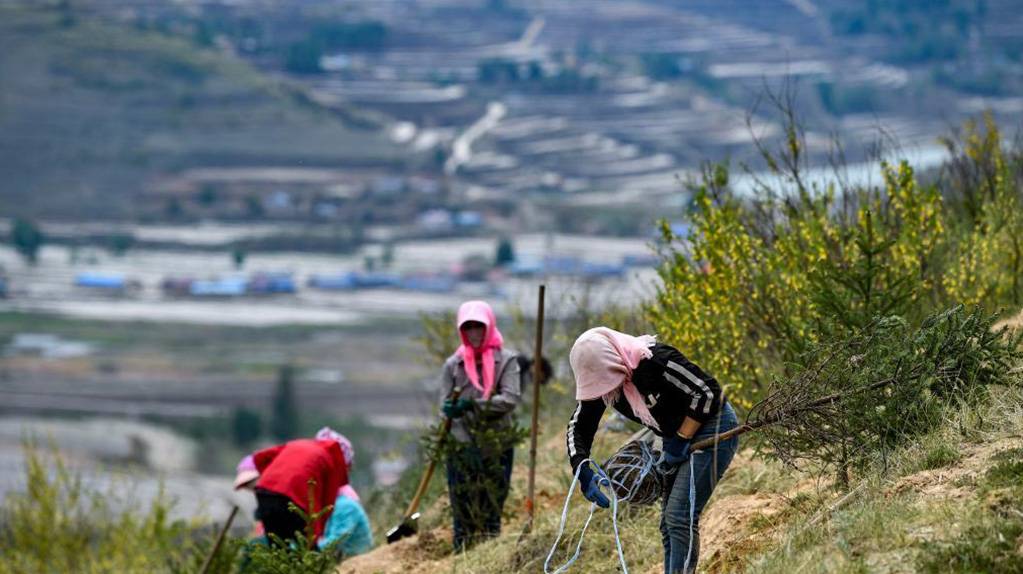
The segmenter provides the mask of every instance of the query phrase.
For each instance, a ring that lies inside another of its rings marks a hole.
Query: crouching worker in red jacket
[[[347,468],[341,446],[337,441],[328,439],[300,439],[256,452],[253,456],[255,464],[260,475],[255,487],[257,506],[256,515],[263,524],[267,535],[275,535],[285,542],[296,540],[298,532],[304,532],[306,525],[301,516],[289,509],[289,503],[293,503],[308,515],[314,515],[333,503],[340,487],[348,484]],[[330,513],[326,512],[315,521],[312,540],[317,540],[322,535]]]

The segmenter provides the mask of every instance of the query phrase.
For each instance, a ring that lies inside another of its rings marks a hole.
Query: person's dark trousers
[[[268,540],[271,534],[278,536],[282,541],[288,542],[297,539],[296,533],[304,531],[306,525],[301,516],[289,509],[290,499],[283,495],[264,490],[256,490],[257,507],[256,514],[258,519],[262,521]]]
[[[699,551],[699,517],[718,482],[730,464],[738,447],[738,437],[733,437],[719,443],[716,447],[692,453],[690,460],[682,465],[673,477],[667,477],[662,504],[662,515],[660,527],[664,549],[664,573],[669,574],[690,574],[695,572]],[[735,413],[730,404],[726,402],[717,416],[704,423],[694,437],[693,443],[735,428],[738,423]],[[695,476],[694,517],[690,523],[690,472]],[[686,565],[687,554],[690,549],[690,527],[692,533],[691,554],[687,570]]]
[[[509,492],[514,450],[510,448],[496,455],[485,456],[478,448],[466,445],[449,456],[447,462],[447,475],[449,495],[453,518],[453,544],[456,552],[464,551],[480,540],[498,536],[501,531],[501,513]]]

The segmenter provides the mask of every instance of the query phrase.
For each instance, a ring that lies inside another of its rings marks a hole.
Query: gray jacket
[[[463,443],[471,440],[468,428],[482,417],[496,428],[509,427],[514,419],[514,411],[521,399],[520,368],[514,351],[502,349],[500,353],[495,353],[495,384],[489,403],[482,398],[482,393],[470,382],[466,373],[464,360],[457,353],[448,358],[444,365],[440,385],[440,405],[448,398],[455,388],[462,389],[460,397],[474,400],[474,406],[462,416],[453,421],[451,433],[454,438]],[[482,381],[482,364],[478,359],[477,364],[479,380]]]

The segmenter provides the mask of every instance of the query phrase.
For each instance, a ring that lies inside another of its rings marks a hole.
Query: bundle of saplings
[[[780,458],[794,465],[808,464],[816,468],[837,470],[838,482],[848,484],[849,472],[878,460],[886,462],[891,450],[939,425],[946,407],[983,400],[994,386],[1020,384],[1020,375],[1015,369],[1023,357],[1020,346],[1021,334],[993,328],[996,317],[958,306],[930,316],[916,329],[898,316],[878,319],[863,328],[812,345],[794,369],[794,375],[774,382],[767,398],[752,408],[747,424],[764,429],[760,434]]]

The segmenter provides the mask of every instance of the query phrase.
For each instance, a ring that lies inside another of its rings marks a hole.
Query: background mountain
[[[339,114],[309,101],[298,88],[260,72],[224,48],[198,46],[195,42],[154,30],[114,23],[53,6],[49,7],[0,6],[0,202],[5,216],[43,214],[50,217],[94,219],[164,217],[166,202],[141,201],[162,174],[198,166],[282,166],[382,165],[402,161],[397,149],[366,122],[356,127]]]

